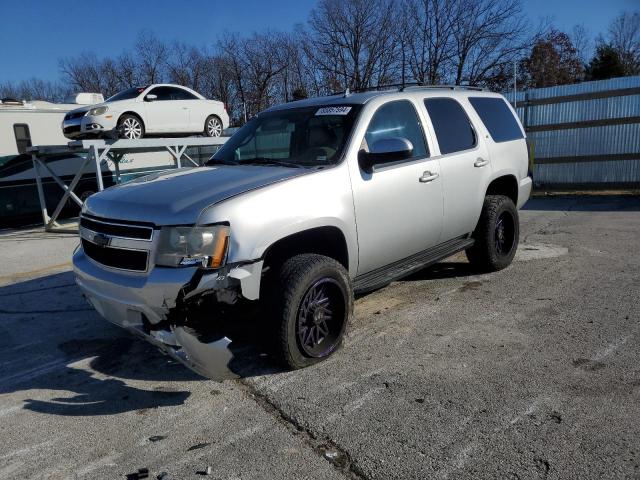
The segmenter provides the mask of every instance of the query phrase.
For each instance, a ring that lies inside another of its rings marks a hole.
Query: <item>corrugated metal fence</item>
[[[517,110],[534,150],[534,183],[539,187],[567,189],[594,188],[640,188],[640,76],[636,76],[517,92]],[[513,103],[513,92],[505,96]]]

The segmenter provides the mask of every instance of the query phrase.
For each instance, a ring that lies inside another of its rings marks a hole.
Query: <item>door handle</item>
[[[440,174],[436,173],[433,173],[433,174],[429,171],[425,171],[421,177],[420,176],[419,181],[422,183],[427,183],[432,181],[438,178]]]
[[[473,166],[478,168],[486,166],[489,162],[480,157],[476,159]]]
[[[188,107],[182,107],[183,110],[188,110]]]

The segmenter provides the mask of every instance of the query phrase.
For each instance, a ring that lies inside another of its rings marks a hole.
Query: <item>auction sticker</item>
[[[350,111],[352,107],[350,106],[336,106],[332,107],[323,107],[318,110],[315,114],[316,116],[333,115],[347,115]]]

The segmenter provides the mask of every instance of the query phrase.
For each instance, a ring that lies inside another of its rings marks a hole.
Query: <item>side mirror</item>
[[[361,150],[359,154],[359,160],[361,168],[365,171],[371,173],[376,165],[394,162],[406,159],[411,157],[413,153],[413,145],[408,139],[399,137],[383,138],[375,142],[370,148],[369,152]]]
[[[153,94],[149,94],[145,96],[145,101],[152,102],[158,99],[157,95]]]

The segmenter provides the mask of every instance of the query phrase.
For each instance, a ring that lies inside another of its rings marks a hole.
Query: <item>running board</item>
[[[465,236],[451,240],[406,258],[356,277],[354,281],[354,291],[357,293],[365,293],[385,286],[394,281],[416,272],[441,260],[470,247],[474,244],[474,240]]]

